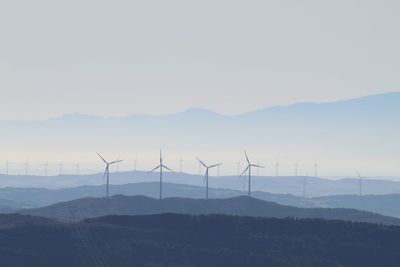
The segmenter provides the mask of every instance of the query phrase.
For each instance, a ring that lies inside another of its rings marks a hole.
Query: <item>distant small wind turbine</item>
[[[359,195],[362,196],[362,177],[359,173],[358,171],[355,171],[359,179]]]
[[[25,163],[25,175],[28,176],[29,172],[29,161],[28,159]]]
[[[111,165],[117,163],[122,162],[122,160],[118,160],[110,162],[107,162],[98,152],[97,154],[106,165],[105,171],[103,176],[103,180],[106,176],[106,197],[109,197],[109,180],[110,174],[109,169]]]
[[[278,161],[276,161],[275,168],[275,176],[278,177],[279,177],[279,166],[280,166]]]
[[[44,164],[45,170],[45,175],[47,178],[48,174],[48,163],[47,160]]]
[[[151,173],[158,169],[160,169],[160,179],[159,196],[160,201],[162,198],[162,193],[163,173],[163,168],[167,169],[169,171],[174,173],[174,171],[173,171],[163,164],[162,156],[162,152],[160,149],[160,164],[148,173]]]
[[[117,173],[121,172],[120,171],[120,164],[121,160],[120,162],[120,156],[118,156],[117,161],[118,161],[117,164]]]
[[[319,166],[318,166],[317,162],[315,162],[314,167],[314,173],[315,179],[317,176],[317,170]]]
[[[218,167],[222,165],[222,163],[211,165],[209,166],[207,165],[202,161],[198,158],[197,158],[198,160],[206,169],[204,182],[206,183],[206,199],[208,199],[209,191],[209,170],[215,167]]]
[[[6,175],[9,175],[9,163],[10,163],[7,159],[6,164]]]
[[[77,175],[80,175],[80,163],[77,163],[76,166],[76,171]]]
[[[183,164],[183,160],[184,159],[180,158],[179,165],[179,170],[181,174],[182,172]]]
[[[241,175],[242,177],[248,170],[248,195],[250,198],[251,194],[251,169],[252,167],[259,168],[266,168],[260,165],[252,164],[249,159],[246,151],[244,151],[248,165]]]
[[[297,161],[294,166],[295,168],[295,174],[294,172],[296,178],[298,175],[298,171],[299,165]]]
[[[59,166],[59,174],[61,177],[63,170],[63,165],[62,161],[60,161]]]

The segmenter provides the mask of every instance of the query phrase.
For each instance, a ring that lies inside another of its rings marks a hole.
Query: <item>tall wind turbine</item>
[[[356,173],[359,179],[359,195],[362,196],[362,177],[357,170]]]
[[[162,178],[163,172],[163,168],[167,169],[169,171],[174,173],[174,171],[173,171],[163,164],[162,156],[162,152],[160,149],[160,164],[148,173],[151,173],[158,169],[160,169],[160,180],[159,197],[160,201],[162,198],[162,184],[163,180]]]
[[[101,159],[106,165],[105,171],[103,176],[103,180],[106,176],[106,197],[109,197],[109,175],[110,177],[109,167],[113,164],[117,163],[122,162],[122,160],[118,160],[110,162],[108,162],[98,153],[97,153],[98,155]]]
[[[206,169],[204,182],[206,183],[206,199],[208,199],[208,190],[209,192],[208,188],[209,184],[208,180],[209,176],[209,170],[213,168],[218,167],[222,165],[222,163],[211,165],[209,166],[207,165],[202,161],[198,158],[197,158],[198,160]]]
[[[251,194],[251,169],[252,167],[259,168],[266,168],[260,165],[252,164],[249,159],[246,151],[244,151],[248,165],[241,175],[242,177],[248,170],[248,195],[250,198]]]

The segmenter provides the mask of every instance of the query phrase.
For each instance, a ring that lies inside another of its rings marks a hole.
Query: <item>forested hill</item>
[[[375,267],[379,266],[397,267],[400,260],[400,227],[338,221],[258,218],[217,215],[199,216],[165,214],[141,216],[113,216],[97,218],[71,224],[40,222],[42,218],[30,223],[15,223],[14,227],[0,228],[0,250],[1,266],[39,266],[43,267],[86,266],[185,267],[241,267],[245,266],[258,267]],[[22,220],[19,215],[8,215],[7,220],[12,220],[12,216],[17,216],[17,221]]]

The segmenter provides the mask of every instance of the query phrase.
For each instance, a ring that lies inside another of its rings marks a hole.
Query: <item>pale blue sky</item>
[[[332,1],[320,0],[245,0],[205,0],[201,1],[173,0],[124,1],[80,0],[59,1],[49,0],[1,0],[0,8],[0,119],[31,119],[52,117],[75,112],[107,116],[116,116],[137,113],[161,114],[180,111],[190,107],[200,107],[226,114],[235,114],[263,107],[305,101],[328,101],[397,90],[400,79],[400,34],[399,1],[343,0]]]

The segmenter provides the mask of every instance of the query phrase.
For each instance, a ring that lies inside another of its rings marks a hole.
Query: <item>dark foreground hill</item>
[[[400,219],[385,216],[362,211],[349,209],[299,208],[281,205],[275,203],[247,197],[239,197],[223,199],[212,199],[206,200],[200,199],[178,198],[168,198],[161,201],[157,199],[141,196],[130,196],[116,195],[109,198],[85,198],[56,204],[46,207],[35,209],[20,210],[20,213],[50,218],[62,221],[72,221],[81,219],[98,217],[109,215],[145,215],[152,214],[173,213],[197,215],[216,214],[220,214],[246,216],[283,218],[289,217],[300,218],[318,218],[330,220],[341,220],[387,224],[400,225]]]
[[[164,214],[141,216],[113,216],[91,219],[77,223],[41,223],[41,219],[34,223],[15,223],[14,227],[0,228],[0,252],[1,266],[9,267],[36,266],[46,267],[83,266],[189,267],[242,267],[246,266],[257,267],[374,267],[378,266],[397,267],[400,260],[400,227],[338,221],[279,219],[229,216],[223,215],[194,216],[184,215]]]

